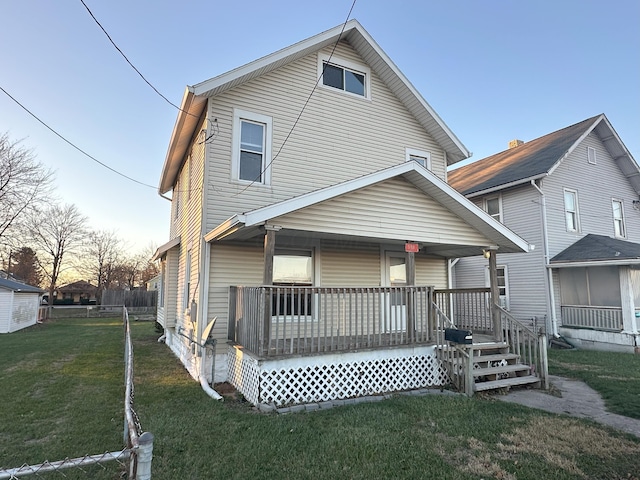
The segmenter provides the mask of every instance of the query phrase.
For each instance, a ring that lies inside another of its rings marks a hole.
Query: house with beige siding
[[[171,194],[170,238],[154,255],[161,263],[162,282],[159,290],[158,321],[165,329],[163,339],[195,378],[208,385],[227,380],[256,405],[282,406],[443,385],[450,380],[438,357],[437,324],[447,307],[436,308],[436,290],[450,287],[450,259],[489,252],[517,252],[529,251],[529,244],[447,185],[447,167],[470,156],[466,148],[357,21],[342,25],[186,89],[170,141],[159,184],[159,194]],[[482,288],[477,297],[487,305],[488,289]]]
[[[640,169],[607,118],[603,113],[528,142],[512,141],[507,150],[449,172],[449,183],[477,205],[537,248],[529,254],[497,254],[501,305],[520,321],[546,330],[549,336],[562,336],[578,347],[631,351],[640,347]],[[460,288],[484,282],[487,274],[483,259],[470,257],[457,260],[454,270],[454,285]]]

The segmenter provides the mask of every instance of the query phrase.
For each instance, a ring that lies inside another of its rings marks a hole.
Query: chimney
[[[525,143],[524,141],[518,139],[514,139],[514,140],[509,141],[508,146],[509,149],[512,149],[517,147]]]

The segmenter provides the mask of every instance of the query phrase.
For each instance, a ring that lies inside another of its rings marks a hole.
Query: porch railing
[[[499,306],[494,306],[500,314],[501,324],[501,331],[498,339],[508,343],[510,351],[520,356],[520,361],[525,364],[531,366],[531,374],[537,376],[541,380],[544,390],[548,389],[547,338],[542,331],[538,334],[534,332],[522,323],[516,319],[507,311]]]
[[[623,328],[623,323],[622,308],[614,307],[569,306],[561,305],[562,322],[563,326],[577,327],[611,331],[621,331]]]
[[[466,394],[470,396],[473,395],[473,377],[472,373],[473,367],[473,345],[465,345],[452,343],[445,341],[445,328],[458,328],[440,307],[434,302],[433,307],[435,313],[436,339],[436,343],[439,347],[436,351],[438,359],[445,370],[454,388],[458,391]]]
[[[433,288],[425,286],[405,287],[310,287],[264,286],[257,287],[231,286],[229,297],[229,311],[230,317],[228,338],[260,357],[355,350],[363,348],[416,344],[433,341],[432,330],[431,306],[433,299]]]
[[[490,288],[477,288],[475,289],[439,289],[434,291],[435,302],[444,314],[455,324],[457,328],[471,330],[481,333],[491,333],[493,329],[491,314]]]

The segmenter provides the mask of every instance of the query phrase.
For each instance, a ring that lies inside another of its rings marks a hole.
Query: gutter
[[[552,335],[556,338],[559,336],[558,331],[558,325],[556,308],[555,303],[555,296],[553,290],[553,281],[552,270],[550,266],[549,244],[547,222],[546,199],[544,192],[541,189],[536,183],[535,178],[530,181],[531,186],[539,192],[541,199],[542,224],[543,234],[544,262],[547,275],[546,276],[547,292],[549,304],[548,311],[550,315],[551,331]]]

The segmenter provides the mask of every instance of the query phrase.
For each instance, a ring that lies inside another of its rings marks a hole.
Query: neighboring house
[[[38,317],[38,311],[44,291],[40,288],[24,284],[10,279],[0,278],[0,333],[10,333],[36,324]]]
[[[639,346],[640,298],[640,169],[604,114],[599,115],[528,142],[512,141],[508,150],[449,172],[449,183],[477,205],[536,247],[533,253],[497,255],[501,302],[517,318],[545,328],[550,335],[562,335],[579,346],[632,351]],[[460,288],[484,282],[486,273],[482,258],[464,258],[455,265],[455,286]]]
[[[57,288],[56,290],[57,294],[55,300],[58,303],[83,304],[81,305],[96,304],[96,299],[97,287],[84,280],[80,280]]]
[[[165,327],[165,340],[193,376],[205,382],[217,381],[229,380],[253,403],[277,405],[334,399],[443,384],[446,378],[436,359],[433,289],[449,287],[449,259],[491,251],[524,252],[530,245],[447,185],[447,166],[469,157],[468,151],[356,20],[337,27],[219,76],[186,89],[161,174],[159,194],[173,191],[169,241],[157,249],[163,281],[158,308],[158,322]]]
[[[149,291],[156,291],[160,289],[161,285],[161,276],[162,275],[158,274],[146,282],[146,290]]]

